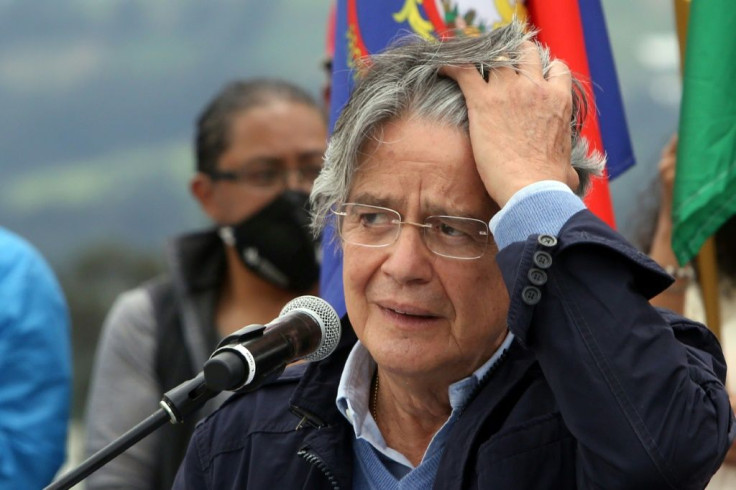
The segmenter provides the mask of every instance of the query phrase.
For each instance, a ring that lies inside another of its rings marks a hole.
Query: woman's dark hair
[[[265,105],[277,101],[285,101],[304,104],[322,113],[322,109],[314,98],[303,89],[289,82],[278,79],[263,79],[236,81],[228,84],[209,102],[197,119],[195,144],[196,170],[205,173],[210,173],[216,170],[218,159],[228,147],[230,134],[229,130],[231,122],[234,116],[252,108]]]

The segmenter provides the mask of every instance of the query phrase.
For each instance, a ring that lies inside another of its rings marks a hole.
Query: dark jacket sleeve
[[[722,461],[734,435],[733,417],[724,385],[726,371],[724,358],[717,340],[704,326],[655,308],[647,300],[665,288],[672,280],[650,259],[630,246],[625,240],[585,210],[572,217],[555,238],[533,236],[504,248],[497,256],[510,295],[509,326],[514,335],[535,354],[558,403],[562,416],[578,443],[578,479],[580,488],[703,488]]]

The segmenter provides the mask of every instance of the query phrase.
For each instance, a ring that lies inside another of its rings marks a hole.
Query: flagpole
[[[712,235],[705,241],[696,258],[698,269],[698,280],[702,295],[707,325],[716,336],[721,339],[718,281],[718,275],[716,257],[715,239]],[[676,25],[679,43],[681,72],[684,68],[686,43],[690,4],[690,0],[673,0],[675,9]]]

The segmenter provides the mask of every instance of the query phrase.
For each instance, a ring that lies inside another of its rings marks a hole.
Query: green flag
[[[674,192],[673,215],[673,248],[680,263],[684,264],[695,256],[707,238],[714,234],[727,219],[736,213],[736,0],[692,0],[691,4],[684,66],[683,91],[680,119],[677,164]]]

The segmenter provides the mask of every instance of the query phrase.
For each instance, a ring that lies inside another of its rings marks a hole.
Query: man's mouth
[[[382,305],[381,308],[392,314],[401,316],[406,317],[420,319],[434,319],[439,316],[426,310],[420,308],[416,308],[400,306],[386,305]]]

